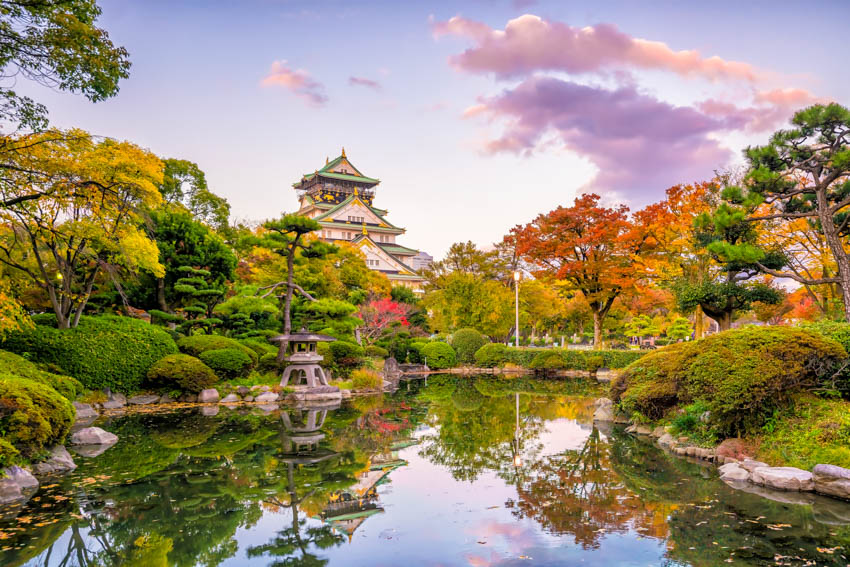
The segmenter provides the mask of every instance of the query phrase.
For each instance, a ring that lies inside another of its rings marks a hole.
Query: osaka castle
[[[430,265],[432,259],[427,253],[397,243],[397,237],[405,233],[405,229],[392,224],[386,218],[388,211],[374,206],[375,191],[380,180],[365,176],[349,161],[343,148],[340,156],[332,160],[327,159],[323,168],[302,176],[301,180],[293,184],[300,202],[299,214],[317,220],[321,226],[319,235],[322,240],[335,243],[346,241],[359,248],[364,253],[368,268],[384,273],[394,285],[404,285],[419,291],[424,280],[417,271]]]

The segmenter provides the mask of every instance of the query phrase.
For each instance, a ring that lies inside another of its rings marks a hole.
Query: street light
[[[518,297],[518,288],[521,275],[519,271],[514,271],[513,276],[515,283],[515,347],[518,348],[519,346],[519,320]]]

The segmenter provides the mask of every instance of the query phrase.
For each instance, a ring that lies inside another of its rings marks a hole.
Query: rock
[[[228,403],[237,403],[240,401],[240,397],[236,394],[234,393],[230,393],[232,394],[228,394],[225,398],[221,399],[219,403],[227,404]]]
[[[0,480],[0,505],[6,505],[27,499],[32,493],[36,491],[39,485],[38,480],[28,471],[18,466],[7,467],[3,472],[4,476]]]
[[[736,463],[730,463],[719,467],[720,476],[721,480],[728,481],[733,481],[740,482],[749,480],[750,476],[749,472],[741,467]]]
[[[657,426],[656,428],[652,430],[651,435],[652,437],[659,438],[663,437],[667,432],[665,428],[662,426]]]
[[[834,465],[822,464],[818,464],[812,470],[814,485],[814,490],[819,493],[850,500],[850,469],[839,467]]]
[[[270,392],[264,392],[255,397],[255,401],[259,403],[269,403],[278,401],[279,397],[278,393]]]
[[[59,474],[71,471],[78,467],[74,462],[72,457],[64,446],[58,445],[51,449],[48,459],[35,465],[34,470],[35,474],[40,475]]]
[[[609,407],[597,407],[593,415],[593,421],[610,422],[614,421],[615,416],[612,407],[608,406]]]
[[[119,440],[117,436],[98,427],[89,427],[71,434],[70,443],[74,445],[92,445],[113,444]]]
[[[652,431],[648,426],[644,425],[637,425],[634,432],[639,435],[644,435],[646,436],[651,435]]]
[[[254,402],[255,398],[253,396],[249,395],[243,398],[243,401],[248,402]]]
[[[752,470],[751,479],[753,483],[781,490],[802,491],[810,491],[814,489],[813,473],[792,467],[759,467]]]
[[[109,444],[83,445],[72,446],[72,450],[77,454],[83,457],[90,458],[97,457],[112,447],[114,443]]]
[[[688,442],[689,441],[689,437],[685,436],[679,436],[677,440],[678,443],[682,443],[683,444]]]
[[[127,398],[123,394],[119,393],[109,393],[107,401],[102,404],[103,409],[119,409],[124,407],[127,403]]]
[[[280,409],[279,405],[273,403],[269,404],[261,404],[256,407],[261,411],[266,414],[271,413]]]
[[[710,421],[711,415],[710,411],[706,411],[701,414],[699,418],[700,422],[707,423]]]
[[[253,391],[258,391],[267,392],[271,390],[271,388],[267,385],[253,385],[255,386],[251,386],[250,390]]]
[[[635,431],[637,426],[634,424],[632,424],[625,428],[625,432],[628,433],[634,433]]]
[[[16,483],[20,487],[22,491],[38,489],[39,485],[38,480],[34,477],[30,471],[19,466],[12,466],[5,469],[6,477]]]
[[[350,390],[342,389],[341,391],[341,395],[342,399],[349,399],[353,396]],[[595,419],[595,415],[594,414],[594,420],[597,420]]]
[[[186,393],[186,394],[181,395],[178,399],[179,402],[184,403],[195,403],[197,400],[197,395],[193,394]]]
[[[745,469],[749,472],[752,473],[756,468],[769,467],[770,465],[766,463],[749,459],[745,459],[740,462],[740,466]]]
[[[243,397],[247,395],[251,392],[251,389],[245,386],[241,386],[237,387],[236,392],[238,395]]]
[[[219,412],[219,406],[201,406],[200,411],[201,415],[206,416],[216,416]]]
[[[175,400],[166,394],[160,397],[157,403],[162,404],[166,404],[173,403],[177,400]]]
[[[76,411],[76,419],[78,420],[85,419],[98,416],[98,412],[89,404],[81,403],[77,402],[73,402],[73,406],[75,407]]]
[[[629,417],[622,413],[619,412],[614,415],[614,423],[619,424],[623,424],[630,423]]]
[[[155,403],[159,400],[160,397],[156,395],[138,395],[140,396],[135,396],[128,399],[126,403],[133,405],[147,405]]]
[[[218,391],[213,388],[203,390],[198,394],[197,401],[200,403],[213,403],[218,402],[220,397]]]
[[[845,502],[822,496],[813,495],[815,499],[813,503],[813,516],[816,521],[823,524],[840,526],[843,525],[850,525],[850,506]],[[793,494],[808,494],[806,493],[790,493]]]
[[[670,433],[664,433],[658,440],[658,445],[662,447],[668,448],[672,447],[677,443],[673,437]]]
[[[748,455],[754,454],[751,448],[746,442],[739,438],[729,438],[720,443],[716,448],[716,454],[720,456],[733,458],[739,461],[746,459]]]

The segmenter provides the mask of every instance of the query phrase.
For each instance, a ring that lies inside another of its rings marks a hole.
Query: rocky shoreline
[[[626,433],[653,438],[660,447],[678,456],[690,457],[716,464],[722,480],[732,487],[745,490],[752,485],[769,489],[793,492],[811,492],[838,499],[850,500],[850,470],[830,464],[818,464],[810,471],[792,467],[776,467],[754,459],[746,451],[740,440],[728,439],[713,448],[697,447],[690,443],[688,437],[673,437],[670,426],[651,427],[631,423],[627,417],[616,412],[612,400],[600,397],[595,403],[594,422],[604,422],[618,424],[630,424],[625,428]]]

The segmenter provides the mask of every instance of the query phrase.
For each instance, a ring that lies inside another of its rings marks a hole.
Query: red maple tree
[[[361,305],[357,316],[364,322],[360,329],[360,337],[368,344],[381,337],[385,330],[397,323],[405,327],[410,326],[407,317],[411,307],[402,303],[396,302],[389,298],[380,298],[371,300]]]

